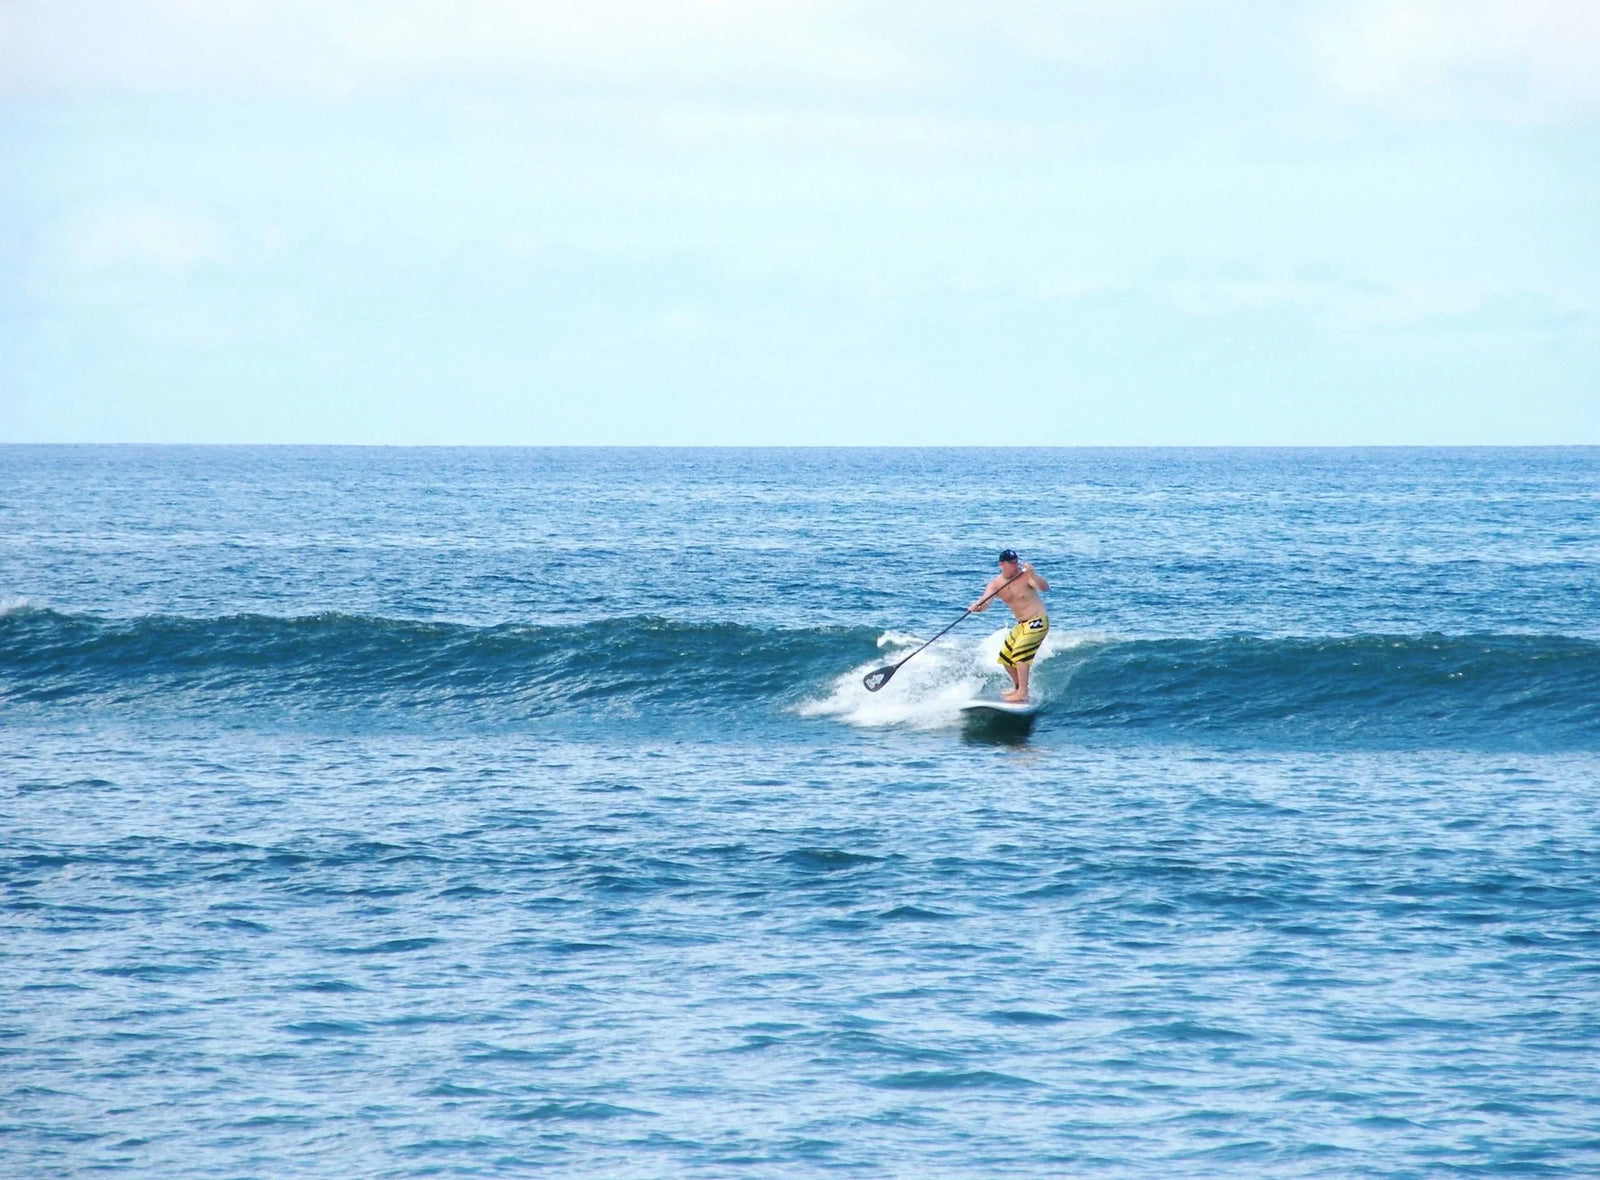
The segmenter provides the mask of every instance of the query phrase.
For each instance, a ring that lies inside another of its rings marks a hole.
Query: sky
[[[1148,0],[952,3],[389,0],[0,0],[0,442],[500,444],[1023,445],[1600,444],[1600,4],[1592,0]]]

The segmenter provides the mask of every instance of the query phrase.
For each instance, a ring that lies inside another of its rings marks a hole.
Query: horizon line
[[[1389,450],[1536,450],[1563,451],[1600,449],[1600,442],[1548,443],[1096,443],[1048,444],[846,443],[420,443],[291,442],[0,441],[0,449],[25,448],[52,449],[333,449],[356,450],[666,450],[781,450],[800,451],[855,450],[1046,451],[1174,450],[1253,451],[1315,450],[1326,451]]]

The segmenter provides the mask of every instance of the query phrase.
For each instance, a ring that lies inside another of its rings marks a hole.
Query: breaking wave
[[[307,717],[499,724],[551,716],[646,716],[833,720],[861,727],[954,725],[961,700],[1002,684],[993,658],[1004,632],[942,640],[905,666],[879,694],[866,693],[861,674],[909,652],[915,637],[860,627],[763,629],[728,623],[688,623],[645,617],[611,619],[591,625],[471,625],[333,614],[294,618],[248,615],[204,619],[162,616],[117,620],[22,606],[0,613],[0,710],[90,708],[139,713],[275,713]],[[1034,671],[1046,725],[1093,734],[1125,733],[1240,744],[1559,749],[1600,749],[1600,642],[1553,635],[1421,635],[1284,638],[1237,637],[1133,640],[1056,631],[1047,641]]]

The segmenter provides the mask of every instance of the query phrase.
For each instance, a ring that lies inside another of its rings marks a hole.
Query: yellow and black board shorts
[[[1033,660],[1049,629],[1048,616],[1040,616],[1035,618],[1019,622],[1012,628],[1003,644],[998,657],[998,662],[1008,668],[1020,663],[1027,663]]]

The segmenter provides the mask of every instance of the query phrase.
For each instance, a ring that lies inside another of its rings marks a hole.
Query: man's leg
[[[1019,701],[1027,701],[1029,693],[1029,685],[1032,661],[1028,660],[1017,665],[1015,669]]]
[[[1027,664],[1007,664],[1006,669],[1014,685],[1012,689],[1002,693],[1002,699],[1008,701],[1018,701],[1026,699],[1027,685]]]
[[[1004,639],[999,655],[999,660],[1012,682],[1013,687],[1001,694],[1001,700],[1013,700],[1019,688],[1018,670],[1013,658],[1013,644],[1020,632],[1020,628],[1014,626]]]
[[[1016,667],[1007,657],[1007,653],[1003,648],[999,662],[1012,682],[1013,688],[1002,693],[1001,700],[1010,699],[1013,693],[1017,690],[1018,678]]]

